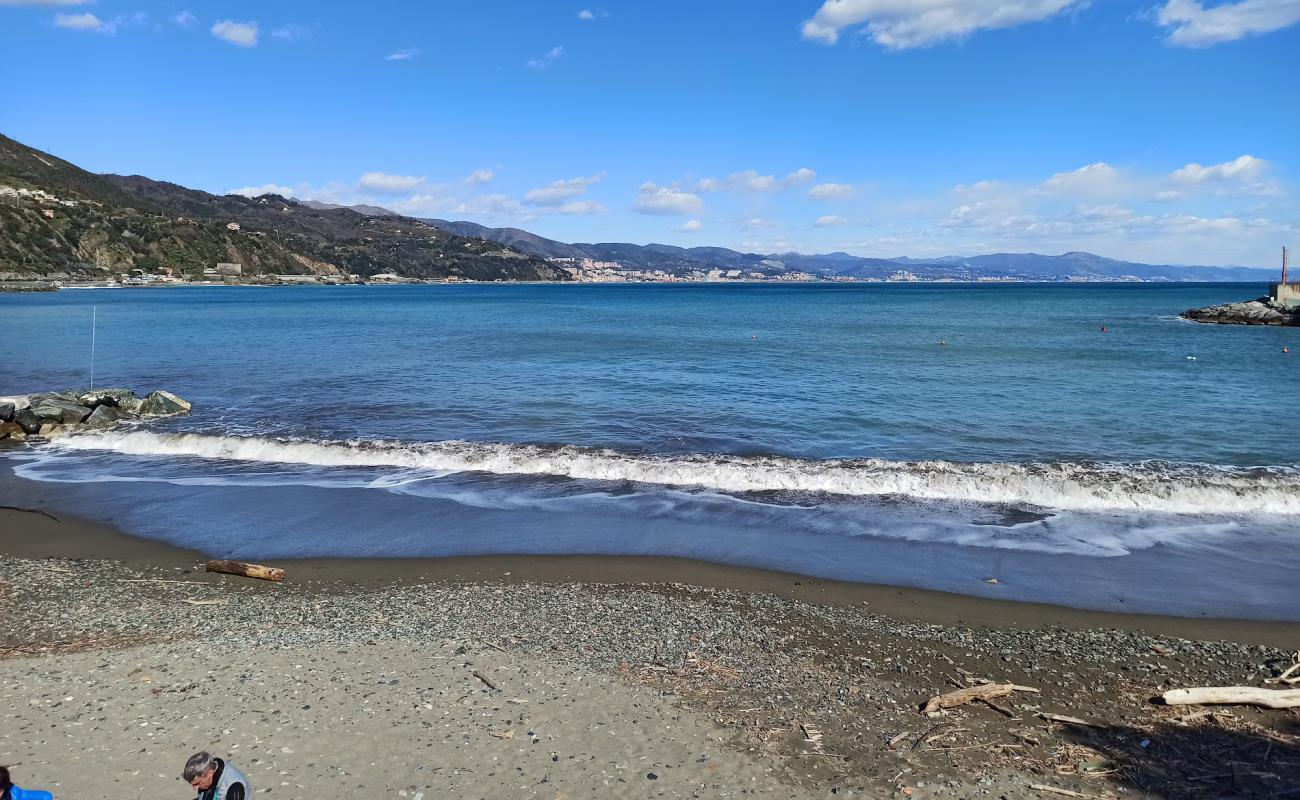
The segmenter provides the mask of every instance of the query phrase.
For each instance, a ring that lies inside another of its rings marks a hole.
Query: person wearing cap
[[[252,800],[253,790],[248,778],[232,764],[213,756],[205,750],[191,756],[186,763],[182,776],[197,793],[196,800]]]

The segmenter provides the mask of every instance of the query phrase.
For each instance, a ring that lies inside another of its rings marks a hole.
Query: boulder
[[[38,433],[43,421],[34,414],[30,406],[25,408],[20,409],[15,413],[13,421],[21,427],[25,434],[32,435]]]
[[[150,393],[144,398],[138,413],[142,416],[171,416],[189,412],[192,407],[190,403],[182,398],[169,392],[159,390]]]
[[[82,424],[85,428],[102,429],[114,428],[125,415],[114,406],[104,404],[97,406]]]
[[[61,397],[53,397],[32,403],[31,410],[40,420],[60,424],[77,424],[83,421],[90,414],[90,410],[74,400],[70,401]]]
[[[9,421],[0,422],[0,440],[11,439],[17,441],[22,441],[26,439],[26,434],[22,427],[15,422]]]
[[[11,402],[0,402],[0,422],[10,422],[12,419],[17,409],[15,404]]]

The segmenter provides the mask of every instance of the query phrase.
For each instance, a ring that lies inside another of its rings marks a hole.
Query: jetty
[[[1268,296],[1256,299],[1186,310],[1179,316],[1193,321],[1206,323],[1285,326],[1300,326],[1300,282],[1290,280],[1288,248],[1282,247],[1282,269],[1280,282],[1270,283]]]

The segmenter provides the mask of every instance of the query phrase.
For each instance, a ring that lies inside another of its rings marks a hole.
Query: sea
[[[460,285],[103,289],[0,295],[0,395],[89,386],[170,390],[195,404],[189,415],[0,450],[1,503],[30,506],[32,500],[217,557],[272,561],[297,557],[415,557],[488,554],[630,554],[675,556],[838,579],[1101,610],[1229,618],[1300,620],[1300,330],[1195,324],[1178,319],[1183,309],[1261,296],[1266,287],[1253,284],[818,284]]]

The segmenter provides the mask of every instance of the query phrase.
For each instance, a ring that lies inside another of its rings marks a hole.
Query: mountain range
[[[1027,280],[1268,281],[1273,271],[1241,267],[1154,265],[1116,260],[1080,251],[1054,256],[1018,252],[931,258],[870,258],[847,254],[749,253],[718,247],[679,247],[665,244],[563,243],[514,227],[492,228],[472,222],[409,218],[374,205],[342,206],[269,194],[254,198],[209,193],[143,177],[92,173],[0,134],[0,279],[40,276],[84,280],[137,269],[151,272],[166,266],[183,275],[196,276],[220,262],[241,264],[244,274],[374,275],[387,272],[420,279],[525,280],[567,280],[569,274],[546,259],[567,258],[617,263],[627,269],[656,270],[679,275],[719,269],[774,275],[797,271],[825,277],[888,278],[903,270],[921,279],[972,280],[998,278]]]
[[[461,278],[479,280],[564,280],[568,275],[540,258],[482,238],[466,238],[414,219],[391,215],[372,216],[347,208],[316,208],[274,194],[253,198],[231,195],[216,195],[142,177],[91,173],[63,160],[0,135],[0,279],[35,277],[93,280],[136,269],[152,272],[164,266],[192,278],[220,262],[241,264],[244,275],[268,274],[371,275],[387,272],[413,278]]]

